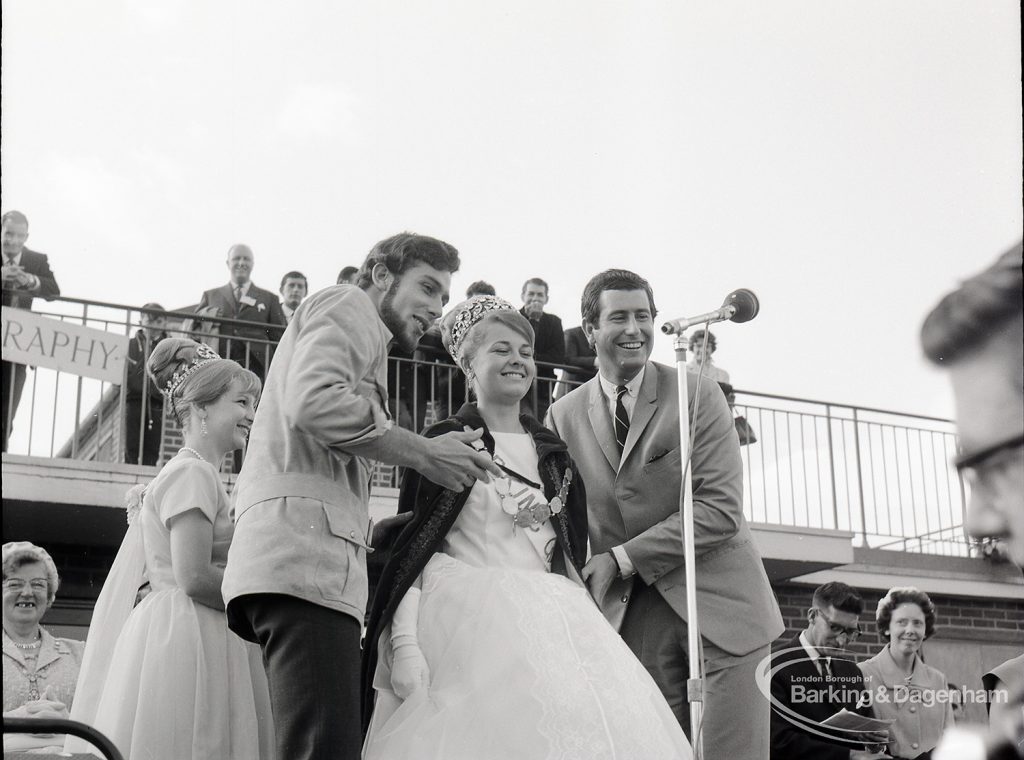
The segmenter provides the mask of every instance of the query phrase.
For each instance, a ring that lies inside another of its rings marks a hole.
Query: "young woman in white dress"
[[[409,470],[403,482],[398,511],[412,511],[412,518],[395,542],[377,588],[368,624],[364,668],[364,759],[584,758],[690,758],[688,742],[655,683],[599,611],[579,578],[588,546],[585,491],[564,443],[529,415],[519,415],[519,405],[535,378],[532,327],[507,301],[482,295],[457,306],[442,324],[445,344],[464,372],[478,400],[426,431],[427,436],[483,426],[482,443],[504,474],[460,492],[448,491]]]
[[[225,454],[244,446],[261,386],[257,376],[205,346],[186,339],[167,338],[158,345],[149,359],[148,368],[183,427],[184,444],[146,489],[141,504],[129,509],[130,528],[96,606],[79,683],[82,700],[76,700],[71,717],[91,724],[108,736],[127,758],[170,759],[247,760],[270,757],[273,748],[268,689],[257,649],[228,630],[221,593],[222,573],[233,531],[227,495],[219,474]],[[133,608],[143,570],[152,590]],[[80,740],[68,739],[68,750],[83,751]]]

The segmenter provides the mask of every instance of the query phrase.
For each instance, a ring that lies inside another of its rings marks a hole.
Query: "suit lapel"
[[[229,316],[233,317],[237,316],[238,310],[238,304],[235,300],[233,286],[230,284],[222,286],[219,290],[224,302],[228,308]]]
[[[625,462],[628,458],[640,436],[641,436],[653,417],[657,406],[658,374],[655,365],[649,362],[646,366],[642,383],[639,390],[621,460]]]
[[[588,412],[591,425],[597,440],[608,462],[614,471],[618,471],[620,460],[620,455],[615,441],[615,437],[611,415],[600,385],[599,377],[595,377],[590,381],[589,398],[590,403]]]

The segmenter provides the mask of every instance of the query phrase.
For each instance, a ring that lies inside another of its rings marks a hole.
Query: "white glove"
[[[421,593],[420,589],[414,587],[409,589],[396,609],[392,621],[391,643],[394,654],[391,675],[391,684],[396,695],[404,700],[420,689],[429,685],[429,669],[427,663],[419,646],[417,634],[419,604]]]

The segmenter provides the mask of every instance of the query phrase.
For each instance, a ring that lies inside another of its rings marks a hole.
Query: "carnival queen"
[[[481,442],[503,474],[459,492],[449,491],[408,470],[400,492],[399,511],[414,514],[394,544],[376,592],[369,617],[364,664],[365,759],[522,757],[597,758],[691,758],[691,751],[683,732],[652,679],[602,615],[580,579],[587,552],[586,492],[564,443],[519,406],[536,376],[531,325],[506,300],[482,295],[460,304],[441,322],[444,344],[465,374],[476,400],[425,432],[428,437],[467,427],[484,430]]]

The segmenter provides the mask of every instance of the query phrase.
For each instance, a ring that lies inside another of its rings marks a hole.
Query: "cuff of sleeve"
[[[636,571],[623,545],[612,547],[611,551],[618,565],[620,577],[626,579],[634,575]]]

